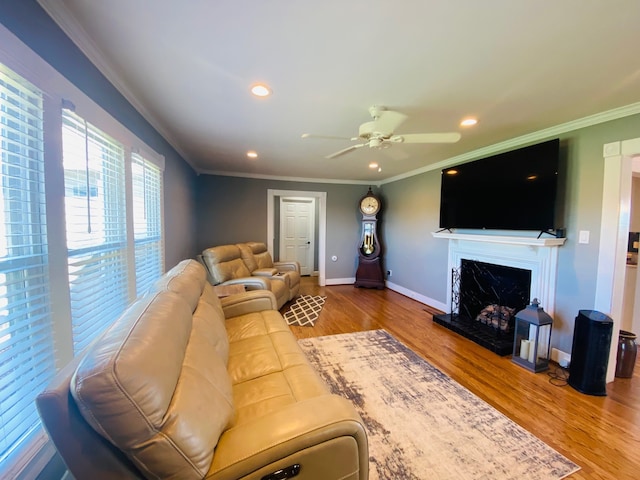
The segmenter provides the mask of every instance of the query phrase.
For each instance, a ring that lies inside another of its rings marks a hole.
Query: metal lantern
[[[539,305],[538,299],[534,299],[532,303],[515,315],[515,323],[514,346],[513,350],[512,361],[536,373],[549,369],[550,347],[551,332],[553,320]]]

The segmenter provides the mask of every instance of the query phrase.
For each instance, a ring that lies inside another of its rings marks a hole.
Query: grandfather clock
[[[356,273],[355,287],[363,287],[381,289],[385,287],[381,261],[381,247],[377,237],[377,215],[381,207],[381,203],[378,197],[373,194],[370,187],[368,193],[359,201],[359,208],[362,214],[362,234],[358,248],[358,267]]]

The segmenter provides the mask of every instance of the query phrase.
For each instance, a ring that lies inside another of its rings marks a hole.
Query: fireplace
[[[531,270],[488,263],[473,260],[463,259],[460,266],[459,308],[457,312],[451,311],[462,317],[477,321],[497,330],[507,333],[512,332],[514,321],[512,317],[530,303]]]
[[[495,264],[462,258],[460,268],[452,270],[452,296],[453,301],[450,315],[438,315],[434,320],[444,326],[451,329],[500,355],[506,355],[512,352],[515,318],[515,314],[529,304],[531,281],[531,270]]]
[[[434,317],[434,321],[453,330],[500,355],[512,354],[513,344],[513,332],[509,333],[508,328],[497,332],[493,329],[480,328],[473,312],[494,305],[514,308],[516,313],[527,305],[530,299],[539,298],[541,307],[552,317],[555,307],[556,281],[558,249],[566,241],[562,238],[511,237],[486,234],[467,234],[448,232],[438,232],[433,234],[435,238],[447,239],[449,243],[448,271],[454,273],[448,277],[447,296],[447,304],[450,313]],[[462,283],[470,284],[476,283],[482,294],[474,293],[468,294],[461,289]],[[512,273],[525,276],[515,281],[519,283],[524,282],[520,287],[506,286],[512,282],[501,277],[510,277]],[[472,317],[472,327],[467,326],[463,329],[458,318]],[[475,265],[471,269],[470,280],[466,279],[468,265]],[[494,296],[490,298],[484,298],[484,292]],[[485,265],[492,265],[498,268],[491,267],[487,270]],[[498,287],[487,285],[496,282]]]

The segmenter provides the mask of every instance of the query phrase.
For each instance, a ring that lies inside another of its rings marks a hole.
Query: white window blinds
[[[139,153],[132,153],[133,216],[134,224],[136,293],[140,295],[146,291],[156,279],[162,275],[164,268],[162,214],[162,170],[154,163],[144,158]]]
[[[65,202],[69,276],[74,354],[78,353],[119,316],[129,302],[127,254],[125,175],[124,146],[72,112],[63,109],[63,161],[65,184]]]
[[[55,372],[52,326],[49,290],[48,253],[45,218],[43,120],[43,99],[41,93],[0,64],[0,138],[1,142],[0,229],[0,466],[39,429],[39,419],[34,402],[36,395],[42,391]]]

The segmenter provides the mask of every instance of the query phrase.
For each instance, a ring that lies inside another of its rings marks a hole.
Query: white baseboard
[[[446,304],[403,287],[388,281],[386,281],[386,286],[391,290],[395,291],[415,300],[419,302],[429,306],[445,312],[448,310],[448,306]]]
[[[354,284],[355,282],[355,277],[350,277],[352,278],[340,278],[326,279],[326,285],[337,285],[350,284]]]
[[[415,300],[426,305],[446,312],[448,308],[446,304],[403,287],[388,281],[385,281],[386,287],[392,290]],[[334,285],[355,284],[355,277],[349,278],[340,278],[326,279],[326,285]]]
[[[551,352],[551,360],[555,362],[564,367],[570,365],[571,359],[571,355],[568,353],[552,347]]]

